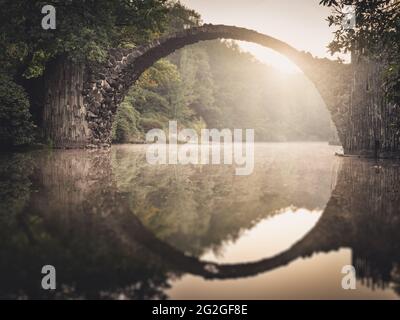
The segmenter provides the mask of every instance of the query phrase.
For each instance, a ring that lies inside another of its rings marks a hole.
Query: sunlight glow
[[[302,73],[302,71],[292,62],[284,56],[270,49],[264,47],[257,44],[252,43],[243,41],[237,41],[240,47],[243,51],[251,53],[258,60],[263,63],[271,66],[277,70],[282,73],[291,74]]]

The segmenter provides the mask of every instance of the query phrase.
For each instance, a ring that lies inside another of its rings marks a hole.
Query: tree
[[[334,40],[330,43],[329,48],[332,53],[355,51],[360,55],[386,62],[385,74],[385,84],[387,96],[398,105],[400,101],[400,0],[368,0],[364,1],[354,0],[323,0],[319,3],[333,8],[333,14],[328,17],[329,24],[337,27]],[[356,16],[356,25],[354,29],[347,29],[342,23],[345,17],[344,6],[353,6]]]
[[[168,128],[168,120],[174,119],[178,121],[180,125],[191,127],[198,124],[201,119],[194,111],[187,102],[184,92],[185,85],[177,66],[165,59],[162,59],[156,63],[143,74],[137,83],[133,86],[118,110],[113,127],[113,139],[117,142],[128,142],[135,140],[143,139],[146,132],[155,128]]]

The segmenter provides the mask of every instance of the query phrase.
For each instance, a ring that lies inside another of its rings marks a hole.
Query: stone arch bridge
[[[352,74],[351,65],[341,63],[327,59],[314,58],[311,54],[299,51],[287,44],[275,38],[250,30],[233,26],[217,25],[207,25],[184,30],[175,34],[164,37],[144,46],[132,49],[119,48],[110,50],[108,59],[105,63],[86,67],[80,66],[70,67],[61,71],[50,69],[51,75],[49,81],[58,81],[61,73],[67,93],[61,94],[61,98],[47,90],[44,105],[44,126],[46,135],[56,147],[65,148],[89,148],[101,146],[109,146],[111,142],[111,131],[113,119],[119,105],[123,100],[129,89],[146,69],[150,67],[158,60],[185,46],[206,40],[223,39],[241,40],[256,43],[273,50],[285,56],[297,65],[314,84],[326,104],[341,141],[345,146],[347,137],[349,100],[351,90],[350,86]]]

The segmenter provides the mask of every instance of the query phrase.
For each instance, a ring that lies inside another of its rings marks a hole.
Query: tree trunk
[[[45,90],[43,114],[43,128],[45,137],[55,148],[83,148],[88,144],[89,136],[88,124],[86,118],[86,107],[85,107],[82,93],[84,80],[84,65],[74,63],[61,56],[47,66],[44,76],[44,86]]]

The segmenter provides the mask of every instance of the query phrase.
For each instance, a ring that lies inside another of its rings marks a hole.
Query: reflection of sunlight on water
[[[206,252],[201,258],[204,260],[228,263],[254,260],[277,254],[287,249],[309,232],[317,222],[322,214],[322,210],[312,211],[305,209],[299,209],[290,207],[281,210],[279,213],[270,218],[263,220],[253,228],[245,232],[238,240],[225,243],[219,254],[212,251]]]
[[[285,266],[247,278],[208,281],[200,277],[187,274],[170,282],[171,287],[167,292],[169,299],[269,299],[396,299],[397,297],[393,290],[389,289],[385,290],[367,288],[358,281],[356,290],[343,290],[341,286],[343,275],[341,271],[343,266],[351,263],[352,253],[350,249],[342,249],[326,253],[319,253],[307,258],[298,259]]]

